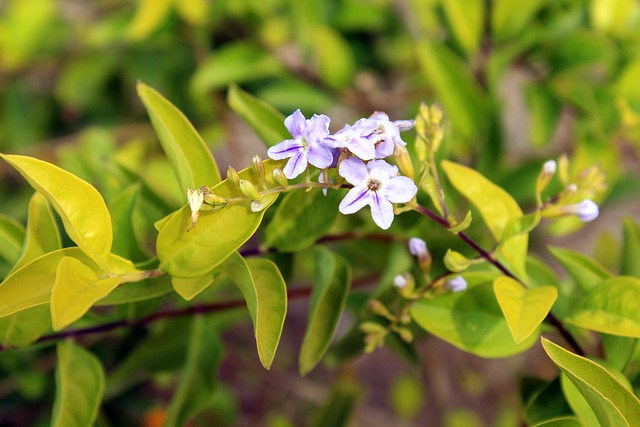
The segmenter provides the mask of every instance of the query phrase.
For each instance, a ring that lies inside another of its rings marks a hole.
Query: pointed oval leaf
[[[229,89],[228,96],[228,103],[232,110],[242,118],[253,130],[260,137],[268,148],[282,141],[291,137],[284,124],[285,116],[269,104],[241,89],[236,84],[232,84]]]
[[[567,322],[586,329],[622,336],[640,338],[640,279],[627,276],[620,276],[605,280],[584,297],[566,319]]]
[[[99,192],[87,182],[64,170],[47,162],[26,156],[0,154],[2,158],[12,165],[32,186],[44,196],[61,218],[66,232],[82,251],[105,270],[109,271],[108,262],[112,244],[112,232],[111,219],[105,203]]]
[[[14,220],[4,216],[5,215],[0,215],[0,257],[5,259],[10,264],[14,264],[19,259],[25,236],[25,231],[23,226]]]
[[[558,293],[556,288],[552,286],[545,286],[527,289],[513,279],[507,276],[500,276],[494,282],[494,293],[507,322],[512,335],[516,343],[520,343],[531,336],[538,328],[546,317],[557,298]]]
[[[186,361],[181,373],[179,384],[168,407],[163,427],[178,427],[185,426],[192,417],[211,403],[217,380],[217,369],[222,356],[222,344],[214,331],[210,320],[202,316],[195,316],[192,321]]]
[[[210,286],[213,283],[218,271],[207,273],[201,276],[186,278],[172,277],[171,282],[174,290],[183,298],[188,301],[192,299]]]
[[[109,204],[109,209],[111,214],[114,233],[113,253],[134,261],[141,261],[147,258],[139,247],[135,231],[133,225],[133,217],[137,201],[140,196],[141,184],[138,182],[127,187],[111,200]]]
[[[138,41],[144,39],[160,26],[168,17],[174,3],[173,0],[140,0],[136,13],[127,30],[127,35],[131,40]]]
[[[410,311],[412,317],[423,329],[463,350],[482,357],[493,358],[510,356],[524,351],[533,345],[537,338],[534,334],[518,345],[513,339],[507,323],[493,292],[492,283],[485,283],[471,287],[465,291],[447,294],[429,300],[425,299],[418,300],[413,306]]]
[[[91,259],[78,248],[73,247],[58,250],[44,255],[34,260],[11,274],[0,285],[0,318],[28,308],[49,303],[51,298],[51,291],[56,278],[57,265],[64,256],[75,258],[84,264],[93,268],[96,273],[102,271]],[[137,271],[131,262],[112,254],[108,260],[113,274],[129,274]]]
[[[442,6],[449,24],[457,41],[469,57],[473,56],[480,47],[480,43],[483,37],[484,21],[484,14],[487,13],[484,2],[480,0],[447,0],[439,2]]]
[[[249,239],[257,229],[267,208],[275,201],[277,194],[264,197],[265,209],[259,212],[252,212],[249,200],[231,204],[216,210],[202,212],[194,230],[187,231],[191,226],[191,211],[187,205],[170,217],[160,229],[156,246],[161,269],[173,276],[185,278],[200,276],[212,271]],[[238,187],[227,179],[223,181],[212,189],[215,194],[225,198],[243,196]],[[239,172],[241,178],[257,183],[258,178],[252,167]],[[264,164],[266,174],[271,174],[272,170],[282,163],[266,160]]]
[[[138,81],[137,88],[138,94],[142,100],[163,148],[172,165],[181,187],[185,192],[187,188],[198,188],[203,185],[213,186],[220,182],[220,174],[212,154],[196,130],[186,117],[174,105],[152,88]]]
[[[61,248],[60,236],[57,223],[49,204],[44,196],[37,192],[31,198],[28,209],[28,216],[27,227],[24,245],[20,258],[13,267],[11,273],[35,259],[47,253],[52,252]]]
[[[522,211],[515,200],[504,190],[491,182],[481,174],[465,166],[445,160],[442,163],[442,167],[446,174],[448,179],[458,192],[470,201],[478,210],[497,242],[501,241],[507,225],[515,219],[523,216]],[[522,278],[526,278],[525,264],[528,244],[528,234],[523,234],[512,237],[501,246],[501,252],[514,270],[515,274]]]
[[[604,280],[611,277],[613,275],[593,259],[581,253],[569,249],[557,247],[549,247],[550,253],[558,260],[580,288],[585,292],[589,292],[599,285]]]
[[[246,261],[238,254],[234,252],[223,265],[224,270],[227,274],[239,288],[245,300],[253,322],[258,353],[262,365],[268,370],[271,366],[281,335],[287,308],[287,296],[285,283],[277,267],[273,262],[263,259],[253,259]]]
[[[565,416],[543,421],[535,424],[530,427],[586,427],[575,417],[569,416]]]
[[[68,257],[63,257],[57,266],[56,277],[51,292],[51,308],[52,325],[54,330],[59,330],[74,322],[84,315],[97,301],[105,297],[119,285],[119,277],[99,278],[94,269],[84,264],[76,258]]]
[[[104,390],[105,377],[104,372],[99,360],[89,352],[70,341],[64,341],[57,345],[58,362],[56,370],[56,394],[51,425],[55,427],[84,427],[92,425],[97,416]]]
[[[624,241],[622,253],[622,259],[621,263],[620,274],[632,276],[640,279],[640,264],[638,261],[640,258],[640,226],[632,218],[625,218],[624,223]]]
[[[51,329],[51,317],[49,308],[45,305],[32,307],[27,309],[2,318],[0,318],[0,343],[10,346],[19,347],[23,347],[32,343]]]
[[[640,425],[640,400],[631,392],[622,385],[617,378],[600,365],[590,360],[572,353],[544,338],[542,344],[547,354],[558,367],[571,381],[578,389],[593,410],[601,425],[614,427],[621,426],[635,426]]]
[[[315,367],[329,347],[345,305],[349,292],[351,277],[350,265],[343,259],[324,247],[317,247],[314,252],[315,266],[312,292],[306,330],[300,352],[299,359],[300,375],[305,375]]]
[[[310,192],[294,191],[286,195],[278,207],[274,216],[264,230],[264,247],[276,248],[282,252],[294,252],[302,250],[310,246],[329,231],[338,215],[338,206],[343,195],[336,191],[330,190],[325,198],[321,190],[317,189]]]
[[[448,249],[444,257],[444,263],[447,269],[452,272],[461,272],[465,270],[470,266],[477,262],[475,260],[471,260],[467,258],[462,254],[456,251]]]

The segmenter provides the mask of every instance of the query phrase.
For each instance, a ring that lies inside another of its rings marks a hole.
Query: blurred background
[[[299,107],[305,115],[326,114],[332,118],[332,131],[376,111],[386,111],[393,120],[414,118],[422,101],[439,103],[444,110],[447,130],[441,156],[471,165],[512,194],[525,210],[534,204],[533,186],[543,161],[569,154],[574,172],[597,162],[607,173],[608,190],[601,197],[602,216],[585,230],[575,220],[559,221],[533,237],[531,245],[541,250],[549,243],[579,248],[615,271],[622,217],[640,215],[640,4],[633,0],[307,0],[0,0],[0,152],[31,155],[57,164],[96,185],[109,204],[136,176],[144,182],[145,193],[138,217],[142,234],[151,235],[153,222],[185,203],[183,189],[178,188],[135,89],[137,80],[154,87],[189,117],[214,153],[221,169],[247,167],[253,154],[266,155],[266,147],[227,102],[228,87],[233,83],[287,115]],[[266,372],[258,364],[249,322],[241,323],[225,335],[226,348],[215,405],[191,425],[256,426],[338,425],[342,415],[355,426],[518,426],[521,418],[519,381],[529,375],[551,378],[555,371],[537,346],[524,355],[505,360],[483,360],[466,355],[433,337],[421,339],[412,358],[389,348],[299,377],[295,363],[306,316],[307,301],[292,301],[279,353],[272,371]],[[55,361],[42,357],[36,373],[32,370],[37,354],[0,355],[0,426],[47,425],[54,385],[49,374]],[[157,426],[176,376],[159,369],[152,382],[142,382],[107,400],[99,426]],[[32,191],[5,163],[0,165],[0,210],[3,229],[19,237]],[[4,277],[20,250],[0,249],[0,274]],[[131,251],[130,258],[138,261],[153,255],[153,243]],[[427,241],[434,254],[447,249],[435,229]],[[104,347],[108,367],[114,358]],[[403,138],[411,144],[411,132]]]

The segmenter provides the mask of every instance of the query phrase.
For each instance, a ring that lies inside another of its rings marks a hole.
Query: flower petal
[[[384,230],[388,229],[391,225],[393,221],[394,217],[393,207],[392,203],[380,195],[376,192],[371,192],[373,193],[370,199],[369,206],[370,204],[372,217],[374,221],[378,226]]]
[[[307,122],[304,116],[298,108],[297,110],[286,118],[284,122],[285,126],[293,137],[296,138],[303,134],[307,126]]]
[[[389,180],[384,187],[384,197],[389,201],[393,203],[405,203],[410,201],[416,194],[418,189],[414,182],[410,178],[403,176],[397,176]]]
[[[371,193],[366,187],[355,187],[350,189],[346,196],[344,197],[339,206],[339,211],[343,214],[352,214],[358,211],[365,206],[370,203]]]
[[[303,151],[300,151],[289,160],[283,169],[284,174],[288,179],[292,179],[303,173],[307,166],[307,153]]]
[[[329,167],[333,162],[333,157],[332,153],[331,148],[320,144],[317,144],[310,147],[308,151],[308,162],[312,165],[322,169]]]
[[[307,136],[310,141],[318,142],[321,141],[329,135],[329,128],[330,118],[325,115],[320,115],[314,114],[307,122],[307,126],[305,132]]]
[[[415,123],[415,120],[398,120],[393,122],[394,125],[401,131],[405,131],[410,129],[414,127]]]
[[[347,181],[355,186],[357,186],[365,183],[369,175],[366,165],[359,159],[355,157],[349,157],[341,162],[339,168],[339,172],[340,176],[344,177]]]
[[[383,160],[375,160],[368,163],[367,167],[369,170],[369,174],[372,178],[382,182],[386,182],[397,175],[399,170],[396,166],[390,164]]]
[[[279,160],[291,157],[302,151],[302,146],[297,140],[293,139],[289,139],[281,142],[273,146],[268,149],[267,153],[270,158],[275,160]]]

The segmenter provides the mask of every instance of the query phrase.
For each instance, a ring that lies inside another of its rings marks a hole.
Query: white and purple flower
[[[366,205],[370,206],[373,220],[381,229],[388,229],[392,223],[394,218],[393,203],[406,203],[412,200],[417,192],[417,187],[410,178],[403,176],[398,176],[398,168],[382,160],[372,160],[366,164],[356,157],[350,157],[340,163],[339,174],[354,186],[347,194],[339,206],[339,211],[344,214],[352,214],[358,211]]]
[[[307,120],[299,109],[285,119],[285,125],[294,139],[285,140],[268,149],[268,155],[271,159],[278,160],[290,158],[283,170],[286,177],[292,179],[303,173],[309,164],[322,169],[330,166],[333,162],[332,148],[324,141],[329,135],[329,117],[325,115],[315,115]]]

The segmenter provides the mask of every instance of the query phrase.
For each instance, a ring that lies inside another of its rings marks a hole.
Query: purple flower
[[[585,199],[579,203],[565,206],[563,210],[567,213],[577,215],[579,219],[583,222],[589,222],[595,219],[599,216],[599,209],[598,205],[589,199]]]
[[[339,211],[344,214],[352,214],[369,204],[374,222],[383,229],[388,229],[394,220],[393,203],[405,203],[411,201],[417,192],[417,188],[413,181],[407,177],[398,175],[398,168],[382,160],[373,160],[365,164],[359,159],[355,157],[350,157],[340,163],[339,174],[354,186],[347,194],[339,206]]]
[[[275,160],[290,158],[283,170],[286,177],[292,179],[298,176],[306,169],[308,164],[321,168],[328,168],[333,162],[332,148],[325,143],[325,138],[330,134],[328,129],[330,120],[326,115],[315,115],[309,119],[305,119],[299,109],[285,119],[285,125],[294,139],[285,140],[268,149],[268,156]]]
[[[423,259],[427,257],[428,253],[427,246],[425,241],[419,238],[414,237],[410,239],[408,244],[410,252],[412,255],[419,259]]]
[[[411,120],[390,121],[388,115],[383,112],[376,112],[369,117],[369,120],[376,122],[376,130],[374,135],[376,150],[376,158],[384,158],[393,154],[395,145],[397,144],[403,146],[408,145],[400,138],[400,131],[408,130],[414,127],[415,121]]]
[[[346,125],[339,131],[329,137],[329,140],[334,147],[347,149],[356,156],[365,161],[376,158],[376,148],[372,136],[376,130],[377,122],[367,119],[360,119],[352,126]]]
[[[448,285],[451,291],[454,292],[459,292],[463,291],[467,289],[468,285],[466,281],[463,277],[458,275],[454,278],[448,281]]]

